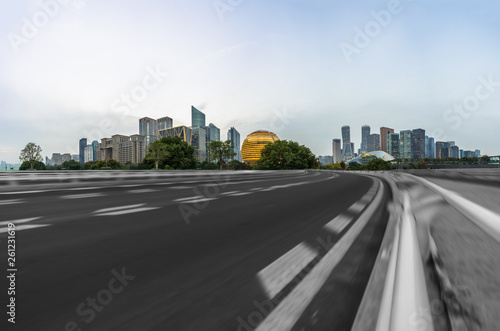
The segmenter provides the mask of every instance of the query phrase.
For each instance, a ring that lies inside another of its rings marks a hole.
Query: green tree
[[[215,170],[219,169],[219,166],[215,163],[207,161],[203,161],[205,162],[200,163],[197,168],[204,170]]]
[[[370,170],[392,170],[391,163],[382,159],[380,159],[376,158],[369,161],[367,165],[366,164],[365,169]]]
[[[44,163],[40,161],[35,161],[35,162],[33,165],[33,169],[31,169],[32,170],[46,170],[46,167]],[[19,168],[19,170],[30,170],[30,168],[31,168],[32,165],[27,161],[24,161]]]
[[[208,144],[208,149],[210,160],[214,160],[218,162],[221,170],[222,170],[224,162],[224,157],[229,159],[235,156],[237,154],[233,150],[234,146],[231,140],[227,140],[223,142],[221,141],[210,141]]]
[[[147,153],[146,158],[154,161],[156,170],[158,170],[160,161],[166,159],[168,156],[167,147],[168,146],[160,141],[156,141],[149,144]]]
[[[309,148],[303,145],[299,145],[297,142],[284,140],[280,140],[266,145],[261,152],[261,158],[256,162],[255,167],[257,169],[273,169],[277,170],[288,169],[299,169],[318,168],[318,163],[316,158]]]
[[[179,137],[164,137],[159,141],[166,146],[166,154],[159,162],[159,168],[165,169],[167,165],[171,168],[167,169],[195,169],[197,164],[194,155],[194,148],[185,142]],[[148,167],[149,170],[155,167],[155,163],[147,154],[142,164]]]
[[[225,168],[229,170],[251,170],[252,168],[248,163],[237,161],[239,160],[232,160],[227,163]]]
[[[346,164],[344,161],[341,161],[339,164],[341,169],[344,170],[346,170],[347,165]]]
[[[348,166],[348,170],[363,170],[363,166],[357,162],[350,162]]]
[[[487,155],[482,155],[481,157],[481,161],[483,164],[487,164],[490,160],[490,157]]]
[[[111,160],[101,160],[96,162],[92,164],[90,168],[91,170],[110,169],[120,169],[121,167],[120,163],[117,161],[113,159],[109,159]]]
[[[80,163],[74,160],[69,160],[67,161],[66,161],[61,164],[61,168],[63,169],[74,170],[80,170]]]
[[[19,158],[21,162],[28,162],[30,165],[30,170],[34,170],[34,166],[37,161],[42,162],[43,160],[41,154],[42,150],[41,147],[32,142],[29,142],[23,150],[22,150]]]

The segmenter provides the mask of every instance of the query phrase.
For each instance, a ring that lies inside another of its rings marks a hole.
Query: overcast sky
[[[226,139],[226,132],[232,125],[241,133],[241,141],[251,132],[261,129],[273,130],[281,139],[294,140],[309,147],[317,155],[331,155],[331,140],[341,137],[341,126],[350,124],[352,139],[359,149],[361,125],[368,124],[375,133],[383,125],[399,130],[422,128],[437,140],[453,140],[463,149],[480,149],[483,154],[498,155],[500,132],[500,1],[416,1],[250,0],[141,0],[69,0],[11,1],[3,0],[0,15],[0,160],[17,164],[20,151],[30,140],[42,146],[44,158],[55,152],[77,154],[79,138],[87,137],[90,141],[117,134],[138,134],[138,119],[145,116],[155,118],[171,116],[175,125],[191,125],[190,106],[194,105],[206,113],[207,123],[212,122],[221,129],[221,138]]]

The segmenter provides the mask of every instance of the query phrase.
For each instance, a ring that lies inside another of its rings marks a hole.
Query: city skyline
[[[243,2],[222,14],[216,10],[211,2],[203,3],[188,0],[181,3],[153,1],[147,6],[135,0],[125,3],[76,1],[60,6],[54,15],[48,16],[38,1],[10,2],[0,14],[0,28],[5,37],[0,40],[0,80],[1,108],[0,159],[17,164],[20,151],[30,140],[40,145],[46,157],[55,152],[79,154],[78,140],[84,137],[91,141],[116,134],[131,135],[137,133],[137,120],[144,117],[159,118],[166,115],[174,119],[177,125],[190,125],[188,108],[191,104],[210,115],[210,121],[224,132],[235,126],[243,137],[256,130],[265,129],[275,132],[283,139],[297,141],[309,147],[317,156],[331,153],[331,141],[346,122],[351,126],[351,142],[360,147],[362,125],[369,124],[372,129],[386,125],[397,128],[421,127],[437,141],[457,140],[464,149],[480,148],[483,154],[497,155],[500,91],[500,64],[497,60],[500,49],[495,37],[500,25],[495,14],[500,7],[497,1],[464,2],[452,7],[444,3],[402,1],[384,24],[380,24],[380,13],[388,13],[388,1],[377,1],[365,3],[310,1]],[[49,19],[28,36],[26,22],[33,24],[33,17],[44,13]],[[366,34],[366,26],[378,26],[380,30]],[[23,127],[23,136],[19,134],[18,127]],[[257,18],[261,24],[253,26]]]

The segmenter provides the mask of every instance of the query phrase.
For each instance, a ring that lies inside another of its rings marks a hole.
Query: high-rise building
[[[455,145],[456,146],[451,146],[450,149],[450,157],[453,158],[459,158],[459,147]]]
[[[394,133],[394,129],[386,127],[381,127],[380,130],[380,150],[386,152],[387,154],[387,135],[391,133]]]
[[[464,157],[464,150],[462,149],[461,148],[459,152],[460,156],[459,154],[460,158],[462,158]]]
[[[412,141],[411,148],[412,158],[415,159],[424,159],[425,157],[425,130],[418,128],[420,129],[416,129],[412,130]]]
[[[150,143],[151,143],[157,140],[158,140],[158,125],[157,120],[148,117],[144,117],[139,120],[139,135],[145,136],[146,138],[146,150]]]
[[[71,160],[73,160],[77,162],[79,162],[79,154],[71,154]]]
[[[375,134],[370,134],[367,139],[367,150],[366,152],[380,151],[380,136],[381,135],[373,133]]]
[[[192,135],[191,146],[193,146],[194,150],[194,155],[198,162],[203,162],[207,160],[207,154],[206,133],[205,128],[200,126],[196,126],[192,128]]]
[[[447,141],[447,143],[448,143],[450,148],[456,145],[455,142],[456,141]]]
[[[353,151],[350,139],[350,126],[346,125],[341,128],[342,136],[342,142],[343,146],[342,151],[344,160],[351,160],[354,156],[354,151]]]
[[[94,157],[93,146],[91,145],[87,145],[84,150],[84,163],[90,162],[94,161],[93,155]]]
[[[51,159],[47,158],[49,157],[47,155],[45,158],[45,164],[46,166],[50,166],[51,164]],[[3,169],[4,167],[4,163],[6,162],[2,161],[1,162],[0,169]]]
[[[62,157],[60,153],[53,153],[52,156],[52,165],[56,166],[62,164]]]
[[[391,133],[387,135],[387,153],[391,155],[396,159],[400,159],[400,137],[398,133]]]
[[[135,134],[122,141],[118,147],[119,149],[118,161],[123,164],[129,163],[134,164],[142,163],[145,157],[146,150],[145,146],[146,142],[146,137],[141,135]]]
[[[96,161],[97,159],[97,154],[96,154],[98,147],[98,142],[99,141],[95,140],[92,142],[93,152],[93,161]]]
[[[157,118],[157,122],[158,130],[161,130],[174,127],[173,126],[173,119],[169,117],[165,116],[158,119]]]
[[[411,159],[412,157],[412,148],[411,150],[412,144],[412,131],[410,130],[402,130],[404,131],[400,131],[400,151],[399,149],[401,159]]]
[[[448,158],[450,154],[450,147],[448,142],[443,142],[437,141],[436,144],[436,157],[437,159],[441,159]]]
[[[83,164],[84,162],[84,151],[87,146],[87,138],[81,138],[79,142],[79,160],[78,160],[80,164]]]
[[[479,158],[480,156],[481,158],[481,153],[479,149],[476,149],[475,152],[475,156]]]
[[[342,160],[341,139],[333,139],[332,142],[332,150],[333,156],[332,154],[333,159],[333,163],[340,163]]]
[[[318,158],[320,164],[323,165],[330,164],[334,161],[332,161],[332,156],[323,156],[319,155]]]
[[[425,157],[427,158],[434,159],[435,157],[435,147],[434,138],[432,137],[425,136]]]
[[[474,151],[468,150],[466,151],[464,151],[464,155],[462,156],[470,158],[471,157],[475,157],[476,155]]]
[[[96,160],[98,161],[103,160],[103,161],[112,159],[113,157],[113,139],[111,138],[102,138],[100,143],[98,145],[96,152]]]
[[[365,154],[368,150],[368,137],[370,134],[370,130],[371,130],[370,126],[366,125],[363,125],[361,128],[361,144],[359,154]]]
[[[181,138],[181,140],[191,145],[192,141],[192,129],[188,127],[184,126],[179,126],[171,128],[165,129],[159,131],[160,138],[167,137],[173,137],[177,136]]]
[[[72,158],[70,153],[66,153],[61,155],[61,159],[62,163],[67,162],[65,161],[70,161]]]
[[[227,140],[231,141],[233,145],[233,151],[236,155],[230,160],[236,160],[241,162],[240,140],[240,133],[233,127],[232,127],[228,130],[227,135]]]
[[[206,125],[205,118],[205,114],[193,106],[191,106],[192,116],[192,127],[198,126],[203,127],[207,126]]]

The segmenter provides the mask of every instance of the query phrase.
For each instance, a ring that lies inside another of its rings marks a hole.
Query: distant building
[[[381,127],[380,130],[380,150],[386,152],[387,154],[387,135],[391,133],[394,133],[394,129],[386,127]]]
[[[77,162],[79,162],[79,154],[71,154],[71,160],[73,160]]]
[[[363,154],[367,152],[368,150],[368,136],[370,135],[370,131],[371,129],[369,125],[363,125],[361,128],[361,144],[360,149],[358,154]]]
[[[411,148],[412,158],[415,159],[421,159],[425,158],[425,130],[421,129],[416,129],[412,130],[412,141]]]
[[[157,120],[157,126],[158,130],[161,130],[171,128],[173,127],[173,119],[169,117],[166,116],[158,119]]]
[[[139,135],[145,136],[146,138],[146,150],[150,143],[151,143],[157,140],[158,140],[158,125],[157,120],[148,117],[144,117],[139,120]]]
[[[400,131],[400,151],[399,149],[401,159],[412,159],[412,131],[410,130],[402,130],[404,131]],[[391,154],[390,151],[389,154]]]
[[[333,159],[332,162],[335,163],[340,163],[342,160],[341,141],[340,139],[333,139],[332,142],[332,154],[333,152],[332,159]]]
[[[460,158],[463,158],[464,157],[464,153],[463,149],[460,149],[459,154],[460,152]]]
[[[459,158],[459,147],[457,146],[451,146],[450,149],[450,154],[449,154],[451,158]]]
[[[227,140],[231,141],[233,145],[233,151],[236,155],[230,160],[236,160],[241,162],[241,154],[240,145],[241,147],[240,140],[240,133],[233,127],[232,127],[228,130],[227,135]]]
[[[434,159],[435,157],[435,147],[434,138],[432,137],[425,136],[425,157],[427,158]]]
[[[70,153],[64,153],[66,154],[62,154],[61,159],[62,159],[62,163],[67,162],[65,161],[69,161],[73,158],[72,157]]]
[[[321,165],[332,164],[333,162],[333,157],[331,156],[320,156],[322,155],[318,156],[318,159]]]
[[[52,156],[52,162],[51,162],[53,166],[56,166],[62,164],[62,157],[60,153],[53,153]]]
[[[398,133],[389,133],[387,136],[387,153],[391,155],[396,159],[400,159],[400,137]]]
[[[267,144],[272,143],[279,140],[276,134],[269,131],[264,130],[261,130],[250,133],[243,142],[241,151],[242,153],[242,161],[248,163],[253,164],[261,158],[261,151]]]
[[[476,149],[475,152],[475,156],[479,158],[480,156],[481,158],[481,153],[479,149]]]
[[[47,155],[45,158],[45,164],[46,166],[50,166],[51,164],[51,159],[47,158],[49,157]],[[2,170],[4,167],[4,163],[6,162],[2,161],[0,167]]]
[[[128,163],[135,164],[141,163],[144,159],[146,152],[146,137],[138,134],[130,136],[120,135],[113,135],[112,138],[105,138],[101,139],[101,143],[98,144],[96,152],[96,158],[94,161],[115,159],[115,160],[122,164]],[[92,145],[88,145],[92,147],[89,152],[94,150]]]
[[[475,157],[476,155],[474,151],[468,150],[466,151],[464,151],[464,155],[462,156],[470,158],[472,157]]]
[[[381,135],[373,133],[375,134],[370,134],[367,138],[367,152],[370,152],[377,151],[381,150],[380,143],[380,136]]]
[[[437,141],[436,144],[436,157],[437,159],[441,159],[448,158],[450,154],[450,147],[448,142],[443,142]]]
[[[193,146],[194,150],[194,155],[198,162],[203,162],[207,160],[207,154],[206,133],[205,128],[200,126],[196,126],[192,128],[192,135],[191,146]]]
[[[95,161],[94,160],[94,150],[92,145],[87,145],[85,149],[84,150],[84,163],[91,162]]]
[[[205,127],[206,125],[205,118],[205,114],[193,106],[191,106],[192,120],[192,127],[200,126],[201,127]]]
[[[188,127],[184,126],[178,126],[172,128],[164,129],[159,131],[160,139],[164,137],[173,137],[177,136],[181,138],[181,140],[189,144],[190,146],[192,143],[192,129]]]
[[[87,138],[81,138],[79,142],[79,157],[78,162],[81,164],[85,163],[84,162],[84,151],[87,146]]]
[[[208,146],[208,144],[212,141],[220,141],[220,129],[217,127],[212,123],[210,123],[209,126],[205,127],[204,128],[206,132],[206,139],[205,137],[206,145],[206,150],[207,158],[210,158],[210,152]]]
[[[350,126],[346,125],[342,126],[341,130],[342,136],[342,149],[343,159],[345,160],[349,160],[353,158],[354,157],[354,153],[353,146],[351,143],[350,136]]]
[[[97,160],[97,156],[96,154],[98,147],[98,141],[96,140],[95,139],[92,143],[93,151],[93,161],[96,161]]]

